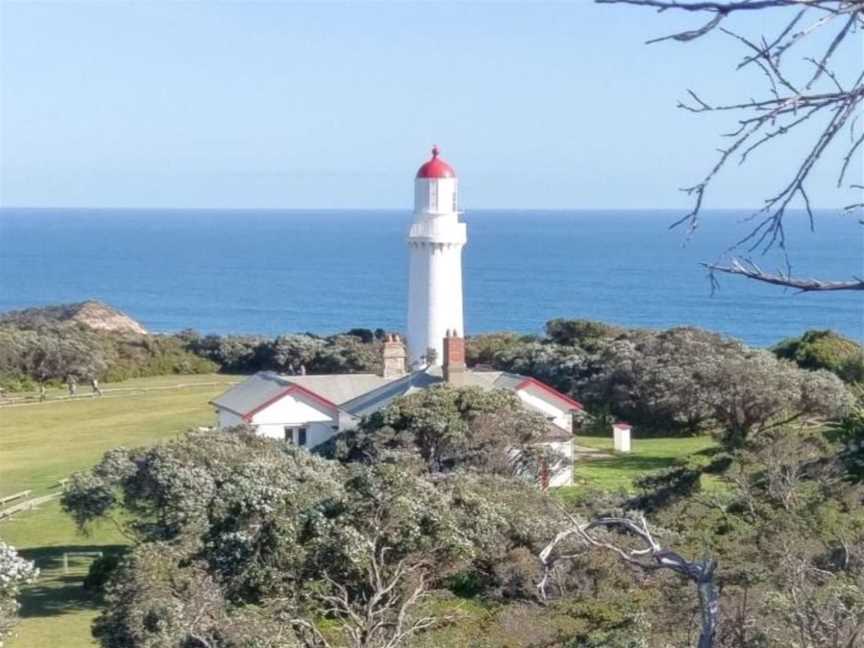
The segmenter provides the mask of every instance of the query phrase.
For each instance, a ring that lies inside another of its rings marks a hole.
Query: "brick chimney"
[[[406,349],[398,334],[387,335],[384,343],[383,352],[383,371],[382,376],[386,379],[396,379],[406,374],[406,362],[407,354]]]
[[[452,386],[464,386],[467,368],[465,361],[465,342],[464,338],[460,337],[455,330],[448,330],[446,336],[443,341],[443,376],[446,383]]]

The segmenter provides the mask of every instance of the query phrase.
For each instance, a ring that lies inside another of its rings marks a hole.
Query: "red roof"
[[[243,419],[247,422],[251,422],[254,415],[280,400],[284,397],[293,393],[297,393],[302,394],[330,408],[338,410],[338,406],[327,399],[306,388],[296,384],[292,384],[268,400],[243,415]]]
[[[448,164],[438,157],[439,153],[438,147],[434,146],[432,150],[432,158],[421,166],[418,171],[416,177],[429,179],[448,178],[456,178],[455,170]]]
[[[516,391],[522,390],[532,386],[564,402],[569,405],[574,409],[579,410],[583,410],[584,406],[579,402],[571,398],[548,385],[536,379],[527,377],[516,386]]]

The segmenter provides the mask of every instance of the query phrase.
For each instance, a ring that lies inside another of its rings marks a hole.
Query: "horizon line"
[[[413,207],[347,207],[331,208],[309,207],[226,207],[126,206],[38,206],[18,205],[0,206],[0,211],[13,210],[48,211],[52,210],[103,211],[220,211],[224,212],[235,211],[304,212],[341,212],[348,211],[371,212],[396,212],[413,211]],[[501,212],[534,211],[542,212],[627,211],[662,211],[667,212],[690,211],[691,207],[473,207],[458,211],[459,214],[474,211],[497,211]],[[711,212],[748,212],[757,213],[760,209],[751,207],[705,207],[700,211]],[[845,210],[845,206],[834,206],[830,207],[813,207],[814,212],[824,211]],[[793,208],[786,210],[793,212],[806,212],[805,208]]]

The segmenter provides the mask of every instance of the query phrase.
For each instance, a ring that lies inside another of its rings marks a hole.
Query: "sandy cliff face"
[[[79,303],[33,308],[0,314],[0,323],[8,323],[26,328],[37,328],[41,325],[53,322],[69,322],[78,323],[96,330],[125,334],[146,335],[147,332],[142,325],[122,312],[104,303],[94,300],[90,300]]]
[[[113,332],[130,333],[146,335],[147,331],[137,322],[125,314],[107,305],[97,301],[88,301],[77,305],[77,309],[69,319],[97,330],[104,330]]]

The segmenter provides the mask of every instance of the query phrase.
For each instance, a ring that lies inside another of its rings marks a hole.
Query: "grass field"
[[[626,455],[613,453],[613,442],[611,438],[591,437],[578,437],[577,444],[608,452],[611,456],[607,458],[599,458],[577,463],[574,474],[575,488],[584,485],[610,491],[633,491],[633,479],[647,472],[669,468],[688,456],[695,454],[716,446],[715,442],[708,437],[664,438],[639,439],[636,433],[632,443],[632,452]]]
[[[174,437],[191,427],[214,424],[214,417],[208,401],[223,391],[236,377],[218,375],[151,377],[104,385],[107,394],[101,398],[46,402],[0,409],[0,496],[30,489],[37,496],[59,491],[57,481],[94,464],[106,450],[119,446],[139,446]],[[18,548],[24,556],[36,561],[41,573],[39,580],[27,589],[22,599],[21,620],[7,648],[43,648],[48,646],[82,648],[96,645],[90,637],[90,623],[98,612],[94,601],[80,585],[89,565],[89,559],[70,560],[69,573],[63,574],[62,557],[65,551],[115,551],[125,542],[122,536],[112,525],[97,526],[89,536],[81,536],[55,499],[31,512],[19,514],[11,520],[0,523],[0,538]]]
[[[171,376],[133,380],[114,385],[104,385],[105,397],[62,400],[0,408],[0,497],[29,488],[37,496],[59,491],[58,480],[95,464],[106,450],[119,446],[134,447],[172,438],[192,427],[214,424],[214,416],[207,402],[238,378],[218,375],[197,376]],[[90,623],[99,614],[95,600],[80,586],[91,559],[80,559],[70,562],[69,573],[63,574],[62,557],[66,551],[117,551],[124,543],[124,538],[110,523],[95,527],[89,536],[81,536],[55,500],[0,524],[0,538],[18,548],[27,558],[35,560],[42,573],[37,582],[25,590],[17,634],[5,648],[40,648],[51,646],[66,648],[91,648],[96,645],[90,637]],[[578,444],[609,452],[610,457],[578,462],[575,468],[576,486],[566,489],[575,494],[587,487],[609,490],[632,490],[632,479],[648,471],[669,467],[685,457],[710,447],[713,443],[706,438],[640,439],[636,436],[631,455],[613,455],[611,438],[579,437]],[[59,390],[48,396],[63,395]]]

